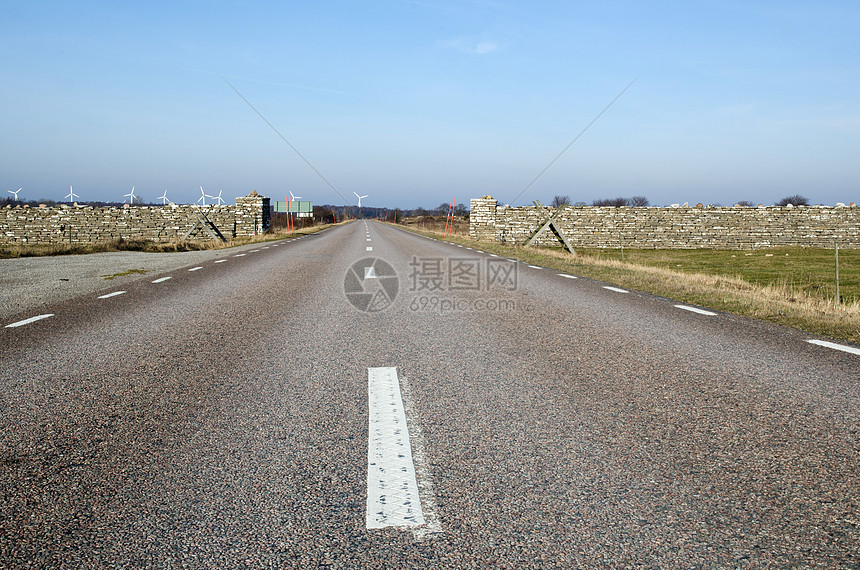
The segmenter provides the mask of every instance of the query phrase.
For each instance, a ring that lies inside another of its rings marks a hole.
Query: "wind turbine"
[[[207,196],[204,191],[202,186],[200,186],[201,193],[201,197],[197,199],[197,203],[200,203],[202,200],[202,205],[204,206],[206,205],[205,200]]]
[[[158,197],[158,199],[162,199],[163,201],[163,205],[169,202],[169,201],[167,197],[167,191],[166,188],[162,196]]]
[[[71,184],[70,187],[70,192],[66,197],[70,203],[71,202],[74,201],[74,198],[79,197],[81,197],[80,196],[73,193],[73,190]]]
[[[369,195],[365,195],[361,196],[354,192],[358,199],[358,205],[357,203],[358,208],[361,208],[361,199],[363,198],[367,198],[368,196]]]
[[[129,197],[130,199],[130,204],[133,205],[134,203],[135,196],[134,195],[134,186],[132,186],[131,192],[128,194],[122,195],[125,197]]]
[[[214,199],[217,200],[219,205],[224,203],[225,201],[221,198],[223,190],[219,189],[219,194],[216,196],[212,196],[210,195],[209,197]]]
[[[19,188],[19,189],[15,191],[9,190],[8,189],[8,193],[13,194],[15,202],[16,201],[18,201],[18,194],[22,189],[23,188]]]

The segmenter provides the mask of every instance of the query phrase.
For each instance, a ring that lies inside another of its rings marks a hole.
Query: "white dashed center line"
[[[233,257],[241,257],[247,255],[244,253],[240,253],[242,254],[237,254]]]
[[[40,320],[54,316],[54,314],[43,314],[13,323],[6,325],[5,329],[6,328],[11,328],[18,327],[36,322]]]
[[[368,246],[367,248],[366,246],[366,251],[373,251],[373,247]]]
[[[806,341],[812,344],[837,350],[852,354],[860,355],[860,348],[857,348],[825,341],[812,339]]]
[[[674,305],[674,307],[685,310],[704,315],[711,316],[715,316],[718,314],[713,312],[698,308],[684,305]]]
[[[228,261],[225,259],[221,259],[214,261],[214,263],[222,263]]]
[[[628,291],[623,289],[618,288],[609,286],[605,286],[602,288],[612,291],[620,293],[628,293]]]
[[[369,433],[368,438],[368,477],[366,527],[372,529],[391,527],[411,527],[425,524],[420,498],[406,420],[396,368],[392,367],[368,368]]]
[[[121,295],[126,293],[126,291],[116,291],[111,293],[103,295],[98,297],[98,299],[105,299]]]
[[[204,268],[200,266],[189,269],[188,271],[191,272],[197,271],[202,269]]]
[[[163,283],[164,282],[171,279],[173,277],[169,276],[166,276],[152,281],[153,284]]]

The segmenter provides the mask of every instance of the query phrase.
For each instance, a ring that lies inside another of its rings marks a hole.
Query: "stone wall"
[[[97,207],[82,205],[41,208],[7,207],[0,210],[0,244],[73,244],[116,240],[120,238],[129,240],[138,239],[166,242],[183,239],[199,222],[197,213],[204,213],[226,238],[256,235],[268,230],[270,218],[270,198],[252,195],[236,198],[236,205],[212,205],[204,206],[188,205]],[[204,240],[213,239],[199,226],[188,239]]]
[[[572,248],[616,248],[620,247],[670,249],[749,249],[782,246],[832,247],[837,239],[841,248],[860,248],[860,209],[853,205],[849,207],[683,207],[671,208],[649,207],[611,207],[569,206],[563,209],[557,219]],[[524,207],[499,206],[496,200],[489,196],[471,200],[470,235],[474,239],[522,244],[547,217],[545,211],[532,206]],[[538,239],[538,245],[560,246],[560,242],[548,228]]]

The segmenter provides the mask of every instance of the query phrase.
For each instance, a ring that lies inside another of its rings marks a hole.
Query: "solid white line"
[[[221,259],[214,261],[214,263],[222,263],[228,261],[225,259]]]
[[[192,272],[197,271],[203,269],[203,267],[202,266],[198,266],[190,269],[187,271]]]
[[[105,299],[116,296],[121,295],[126,293],[126,291],[117,291],[97,297],[99,299]]]
[[[618,288],[609,286],[605,286],[602,288],[612,291],[620,293],[628,293],[628,291],[623,289]]]
[[[367,529],[416,526],[425,524],[412,456],[409,436],[396,368],[392,367],[368,368],[369,431],[368,436],[368,478],[366,524]]]
[[[373,249],[373,247],[368,246],[367,248],[366,246],[366,251],[372,251]]]
[[[171,279],[173,277],[169,276],[166,276],[152,281],[153,284],[156,284],[164,282]]]
[[[570,279],[578,279],[578,277],[571,275],[562,273],[558,273],[559,276]]]
[[[717,313],[694,307],[682,305],[674,305],[674,307],[685,310],[704,315],[711,316],[716,316]]]
[[[806,342],[813,344],[841,351],[852,354],[860,355],[860,348],[857,348],[819,340],[811,339]]]
[[[37,316],[33,317],[13,323],[6,325],[5,328],[10,328],[17,327],[29,324],[47,318],[54,316],[54,314],[44,314]]]

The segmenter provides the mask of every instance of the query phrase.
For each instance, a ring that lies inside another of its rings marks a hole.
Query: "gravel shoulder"
[[[152,279],[156,275],[199,263],[230,256],[244,250],[259,248],[260,244],[249,244],[234,248],[214,250],[170,253],[120,252],[109,252],[80,255],[0,259],[0,318],[5,319],[47,304],[63,301],[111,287],[118,286],[142,279]],[[104,278],[134,269],[145,270],[146,274],[134,273],[108,279]]]

